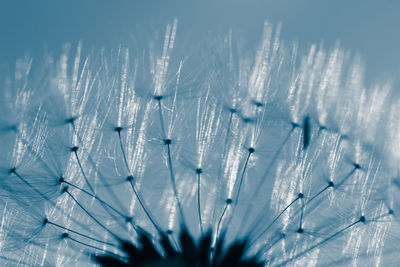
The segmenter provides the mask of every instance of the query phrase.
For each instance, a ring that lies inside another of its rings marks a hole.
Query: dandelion
[[[151,42],[149,50],[131,51],[121,47],[117,50],[93,52],[84,57],[80,43],[74,48],[67,44],[59,58],[48,57],[39,69],[29,57],[18,60],[13,77],[2,75],[0,134],[2,142],[0,165],[1,210],[0,237],[0,260],[3,265],[36,266],[116,266],[168,264],[178,266],[323,266],[327,265],[386,266],[396,262],[398,192],[399,188],[397,160],[398,102],[392,95],[389,84],[377,84],[369,89],[363,82],[362,63],[337,45],[330,51],[314,44],[303,56],[296,44],[286,45],[279,38],[280,28],[266,23],[260,44],[254,53],[248,53],[233,45],[233,31],[216,47],[218,56],[203,64],[209,67],[195,71],[189,57],[181,57],[176,51],[177,19],[166,28],[163,43]]]

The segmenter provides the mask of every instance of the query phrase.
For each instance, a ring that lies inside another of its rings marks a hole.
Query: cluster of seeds
[[[396,217],[397,170],[394,166],[398,124],[397,105],[386,84],[367,88],[363,83],[361,64],[338,46],[329,51],[313,45],[302,57],[297,45],[285,46],[279,37],[279,30],[266,23],[261,42],[254,54],[235,47],[231,33],[214,48],[215,56],[205,61],[182,57],[176,44],[177,20],[166,28],[163,44],[151,43],[150,49],[126,49],[92,52],[85,58],[80,43],[75,52],[67,45],[59,59],[49,55],[42,63],[35,63],[28,57],[18,60],[14,75],[1,77],[0,136],[2,147],[0,154],[0,261],[6,265],[65,266],[94,265],[106,256],[122,262],[135,261],[126,255],[130,248],[139,263],[144,261],[139,254],[151,247],[156,258],[188,254],[187,247],[195,249],[192,240],[200,240],[199,251],[203,265],[227,265],[236,248],[242,251],[236,261],[242,264],[317,266],[351,264],[355,266],[387,265],[397,261],[394,249],[400,242],[395,229],[400,229]]]

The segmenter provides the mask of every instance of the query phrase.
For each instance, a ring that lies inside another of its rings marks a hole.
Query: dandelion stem
[[[111,187],[107,181],[103,176],[99,170],[97,173],[97,174],[100,179],[99,180],[104,186],[105,188],[108,192],[109,196],[111,196],[115,202],[116,204],[117,202],[118,206],[123,207],[124,205],[120,202],[119,198],[115,195],[115,193],[111,188]],[[89,153],[88,156],[88,160],[91,165],[96,168],[97,167],[90,155]],[[135,226],[131,224],[133,228],[134,227],[135,229]],[[95,195],[95,192],[93,192],[93,195]]]
[[[201,186],[201,169],[197,169],[196,171],[197,175],[197,197],[198,207],[199,224],[202,237],[204,233],[203,231],[203,228],[201,212],[201,196],[200,192]]]
[[[259,234],[258,234],[256,238],[252,239],[251,244],[250,242],[249,247],[253,244],[267,232],[274,224],[283,214],[288,208],[289,208],[296,202],[301,198],[298,196],[280,212],[268,226]],[[254,230],[251,230],[248,235],[251,236],[254,232]],[[253,225],[252,229],[256,229],[255,225]]]
[[[52,204],[54,206],[56,206],[56,204],[52,201],[45,195],[41,192],[35,187],[24,178],[14,169],[13,169],[9,172],[12,173],[16,176],[24,183],[33,190],[40,196],[45,200]]]
[[[360,166],[358,164],[354,164],[354,168],[351,170],[349,174],[344,177],[342,181],[339,182],[336,187],[338,188],[339,187],[348,179],[354,174],[356,170],[360,169]]]
[[[167,144],[168,159],[168,163],[170,174],[171,182],[173,187],[174,193],[176,199],[182,222],[183,225],[187,225],[186,224],[181,203],[179,199],[176,185],[174,172],[173,171],[173,167],[172,163],[170,147],[170,143]]]
[[[137,192],[133,183],[132,179],[128,179],[128,180],[130,183],[131,187],[141,206],[149,219],[153,225],[159,232],[163,232],[162,230],[155,221],[149,210],[146,207],[143,201]]]
[[[94,191],[85,173],[77,153],[79,147],[77,146],[75,146],[70,150],[74,152],[77,162],[80,168],[82,174],[90,190],[94,193]],[[65,122],[70,124],[73,131],[76,135],[80,144],[82,144],[83,143],[81,138],[77,131],[75,123],[75,120],[78,118],[76,117],[72,117],[68,119]]]
[[[228,143],[230,135],[230,128],[232,123],[233,117],[233,116],[235,113],[236,112],[235,109],[231,109],[227,130],[225,137],[222,155],[221,158],[222,158],[221,163],[219,166],[218,181],[218,187],[216,188],[220,189],[221,188],[222,180],[222,173],[223,165],[226,161],[226,153],[228,145]],[[213,209],[213,217],[212,224],[215,225],[216,215],[216,209]],[[217,202],[215,199],[214,204],[215,207],[217,203]]]
[[[358,220],[341,229],[335,233],[328,237],[315,244],[302,252],[290,258],[279,264],[277,265],[279,266],[283,266],[292,261],[297,259],[308,253],[318,247],[321,246],[337,237],[341,234],[347,230],[360,223],[361,222],[365,222],[365,218],[366,217],[362,216]]]
[[[245,175],[249,160],[251,156],[254,151],[255,150],[249,150],[249,152],[244,165],[242,172],[238,189],[235,199],[235,206],[237,206],[239,199],[240,194],[243,181]]]
[[[308,116],[307,115],[304,119],[303,124],[303,150],[306,150],[309,144],[310,140],[310,130],[311,132],[310,120]]]
[[[163,134],[163,138],[165,139],[167,138],[166,135],[166,131],[164,123],[163,115],[162,112],[161,97],[158,97],[156,98],[157,100],[159,113],[161,129]]]
[[[303,230],[302,229],[303,222],[304,210],[304,201],[302,197],[301,199],[301,209],[300,220],[298,232],[299,230],[300,234]]]
[[[85,243],[69,236],[68,234],[67,236],[63,237],[65,238],[72,241],[82,245],[86,247],[87,247],[104,252],[105,253],[121,259],[123,259],[125,258],[121,256],[112,252],[99,247],[88,244]]]
[[[170,240],[172,240],[173,245],[175,246],[175,250],[178,251],[181,249],[178,244],[178,243],[173,234],[172,230],[167,230],[167,235]]]
[[[123,144],[121,136],[121,132],[122,128],[120,127],[116,127],[115,129],[117,132],[119,140],[120,147],[121,151],[124,161],[124,163],[128,172],[128,173],[132,173],[131,172],[127,159],[125,150]]]
[[[85,213],[92,219],[102,228],[112,235],[115,239],[119,241],[121,239],[105,226],[89,212],[88,212],[86,208],[82,206],[78,200],[68,191],[68,188],[64,188],[64,190]]]
[[[95,193],[91,185],[88,180],[86,175],[84,171],[79,158],[77,154],[78,147],[74,146],[76,147],[71,148],[74,153],[81,171],[86,182],[89,188],[92,192],[93,194]],[[78,139],[79,143],[82,143],[82,140],[80,136],[77,132],[76,126],[75,124],[76,116],[71,118],[65,121],[70,124],[74,133],[75,133]],[[119,200],[115,195],[114,193],[110,188],[108,184],[105,179],[100,179],[107,189],[107,190],[114,200],[122,206]],[[119,137],[121,143],[120,131],[123,129],[119,127],[116,127],[115,130],[118,131]],[[97,166],[95,165],[89,154],[88,156],[89,161],[93,166]],[[128,167],[127,163],[124,150],[122,149],[123,156],[124,156],[125,163]],[[136,226],[132,223],[134,222],[130,221],[130,224],[134,229],[136,232]],[[98,177],[101,177],[100,173]],[[112,208],[115,212],[116,210]]]
[[[274,153],[272,161],[271,161],[262,177],[265,178],[261,180],[261,182],[268,177],[272,167],[275,163],[287,142],[294,131],[296,127],[297,126],[292,124],[292,128],[290,130],[287,134],[285,138],[280,145],[277,151]]]
[[[321,190],[319,192],[309,199],[308,200],[304,205],[305,206],[306,206],[310,203],[316,198],[328,189],[328,188],[333,187],[333,183],[331,182]]]
[[[249,160],[251,156],[254,152],[254,148],[249,148],[248,156],[247,156],[242,172],[238,189],[235,199],[235,204],[233,208],[232,209],[231,215],[228,223],[228,227],[232,224],[230,223],[233,218],[235,214],[236,207],[238,206],[241,189],[244,178],[248,164]],[[240,225],[247,219],[245,218],[243,218],[242,222]],[[238,228],[241,229],[241,228],[242,227]]]
[[[94,238],[85,234],[83,234],[74,230],[71,229],[58,224],[50,221],[46,219],[45,223],[48,224],[52,225],[56,227],[78,235],[93,241],[107,245],[115,247],[119,247],[118,246],[112,243],[111,243]]]
[[[175,198],[177,202],[178,208],[180,214],[181,222],[183,225],[187,225],[186,224],[181,203],[178,196],[178,191],[176,185],[175,176],[174,174],[170,148],[171,143],[172,143],[171,139],[168,139],[167,136],[163,117],[161,101],[162,97],[158,96],[159,97],[155,96],[156,100],[157,100],[159,113],[161,129],[163,134],[164,140],[164,144],[167,145],[168,162],[168,166],[170,174],[170,177],[174,193]]]
[[[285,138],[280,145],[278,149],[274,154],[271,161],[268,165],[266,170],[262,176],[260,181],[256,188],[256,190],[254,194],[255,197],[258,197],[258,193],[259,194],[263,183],[266,181],[271,170],[277,160],[285,145],[288,141],[296,126],[294,125],[292,125],[292,127],[290,131],[288,133]]]
[[[24,178],[18,173],[17,173],[15,169],[11,169],[10,173],[14,173],[17,177],[29,187],[33,190],[41,197],[48,202],[55,208],[59,210],[64,214],[65,214],[65,210],[62,209],[52,201],[45,195],[42,193],[35,187],[31,184]],[[71,220],[80,225],[87,230],[88,230],[87,226],[79,223],[76,219],[72,218],[70,218]],[[25,205],[27,205],[26,202]]]
[[[268,165],[266,170],[262,176],[260,181],[257,186],[253,195],[255,199],[257,199],[260,192],[263,184],[267,179],[269,174],[279,155],[283,149],[285,145],[289,139],[294,130],[296,126],[292,124],[292,128],[291,129],[288,133],[283,141],[280,145],[278,149],[274,154],[272,160]],[[249,218],[250,212],[252,212],[254,203],[252,202],[251,202],[248,209],[247,209],[245,214],[243,218]],[[254,222],[255,224],[260,221],[261,221],[264,216],[264,213],[260,213],[260,214],[256,219]]]
[[[94,190],[89,181],[85,173],[79,157],[78,156],[77,152],[78,150],[78,146],[77,148],[76,146],[72,148],[72,152],[73,151],[78,164],[82,174],[84,178],[87,185],[92,193],[94,193]]]
[[[369,219],[368,222],[379,222],[379,220],[388,216],[394,215],[393,214],[393,210],[389,210],[388,212],[377,216],[378,217],[372,218],[374,219]]]
[[[348,179],[354,174],[357,169],[360,169],[360,166],[357,164],[355,164],[353,169],[346,175],[340,183],[335,185],[332,181],[329,181],[328,185],[326,186],[313,196],[304,203],[302,201],[301,214],[300,220],[302,221],[304,215],[303,211],[305,206],[306,207],[307,206],[314,200],[329,188],[333,187],[338,188]],[[301,227],[300,228],[301,230]]]
[[[100,202],[100,203],[105,209],[109,214],[111,216],[115,219],[115,217],[110,213],[107,211],[109,210],[104,207],[105,206],[112,210],[116,213],[121,217],[125,219],[127,218],[127,216],[100,198],[96,195],[91,193],[86,190],[75,185],[63,179],[62,178],[61,182],[71,186],[72,187],[92,197],[98,201]],[[136,229],[136,226],[132,225],[133,223],[131,220],[130,222],[134,229]],[[117,219],[116,221],[118,221]]]
[[[226,202],[225,206],[221,215],[218,222],[217,227],[216,234],[216,238],[220,237],[219,236],[219,234],[221,223],[226,213],[228,206],[232,204],[232,200],[231,199],[227,199]]]

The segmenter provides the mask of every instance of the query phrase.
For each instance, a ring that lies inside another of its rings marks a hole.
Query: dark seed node
[[[257,101],[254,101],[253,104],[257,107],[263,107],[264,105],[265,104]]]
[[[16,125],[11,125],[11,127],[10,125],[8,129],[11,131],[17,132],[18,130],[18,126]]]
[[[164,144],[169,145],[173,142],[172,141],[171,139],[164,139]]]
[[[301,126],[297,123],[293,122],[291,122],[292,127],[295,128],[299,127]]]
[[[253,119],[251,118],[244,117],[243,120],[244,123],[249,123],[253,122]]]
[[[65,122],[66,123],[73,124],[77,118],[75,117],[70,117],[72,118],[68,118]]]
[[[69,237],[69,234],[67,233],[62,233],[61,235],[61,239],[62,237],[64,239]]]
[[[166,234],[168,235],[172,235],[173,233],[173,231],[171,230],[166,230]]]

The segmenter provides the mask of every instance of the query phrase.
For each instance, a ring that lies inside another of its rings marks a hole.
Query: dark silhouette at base
[[[93,256],[95,261],[104,267],[126,267],[130,266],[143,267],[173,266],[180,267],[192,266],[211,267],[258,267],[265,266],[255,257],[246,258],[245,255],[247,248],[247,241],[237,241],[227,248],[223,249],[224,240],[223,236],[217,240],[215,247],[212,247],[212,234],[210,230],[202,236],[197,245],[185,226],[183,227],[179,237],[179,244],[180,248],[176,249],[171,243],[169,238],[166,233],[161,233],[161,238],[158,245],[162,248],[163,253],[159,252],[156,245],[153,243],[149,234],[143,230],[139,231],[139,235],[138,246],[136,246],[129,241],[120,240],[120,249],[126,254],[126,257],[118,257],[110,255]]]

